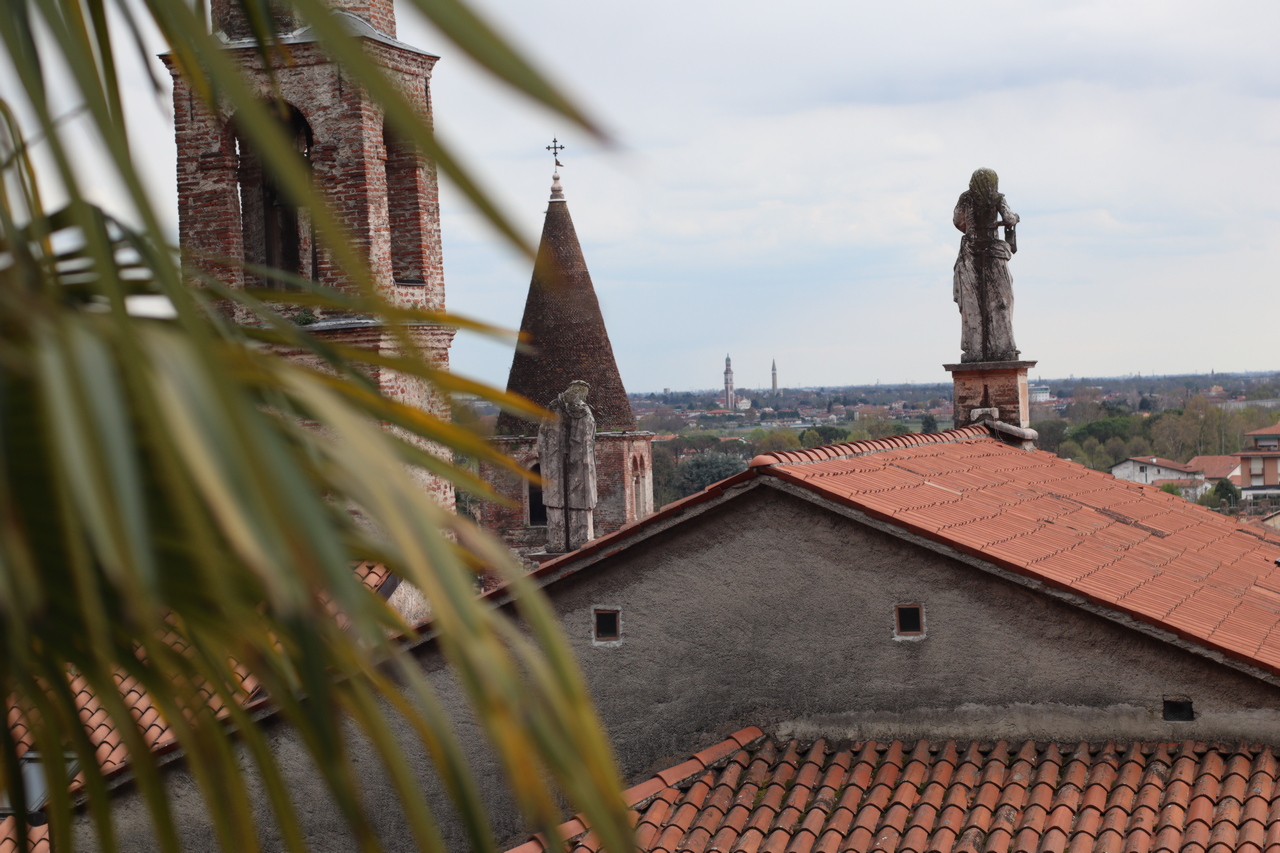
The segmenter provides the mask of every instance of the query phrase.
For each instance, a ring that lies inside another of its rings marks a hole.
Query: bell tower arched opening
[[[288,196],[244,137],[236,133],[239,197],[244,255],[246,262],[276,269],[286,274],[315,279],[317,255],[315,236],[309,212]],[[310,172],[314,139],[310,125],[300,111],[287,103],[274,110],[299,157]],[[289,289],[281,280],[250,276],[247,283],[252,286]]]

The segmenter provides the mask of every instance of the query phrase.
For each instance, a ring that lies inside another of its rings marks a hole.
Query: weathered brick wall
[[[436,387],[414,376],[370,365],[365,372],[377,385],[384,396],[421,410],[441,420],[449,421],[451,414],[448,397]],[[395,356],[400,350],[399,339],[383,326],[370,325],[318,331],[314,333],[325,340],[387,356]],[[425,325],[407,329],[411,342],[431,366],[441,370],[448,370],[448,350],[454,333],[454,329]],[[412,473],[425,490],[441,505],[451,512],[455,507],[455,494],[453,485],[437,475],[416,467]],[[398,434],[430,453],[445,459],[452,459],[452,452],[443,446],[397,430]],[[282,356],[311,367],[324,368],[313,353],[282,348],[277,351]]]
[[[641,510],[641,516],[652,511],[652,433],[619,432],[598,434],[596,443],[598,488],[599,501],[594,516],[594,528],[597,536],[612,532],[637,519],[637,509]]]
[[[227,121],[214,121],[179,77],[174,77],[174,102],[177,155],[177,183],[180,235],[185,261],[233,287],[243,286],[243,273],[237,264],[218,263],[214,258],[240,259],[244,257],[238,185],[238,158],[235,138]]]
[[[404,145],[388,144],[381,111],[312,43],[290,45],[290,61],[272,68],[279,96],[298,114],[315,184],[346,228],[346,241],[367,263],[380,292],[396,304],[443,312],[445,305],[437,178],[434,164]],[[236,261],[265,262],[261,169],[237,137],[229,105],[210,112],[167,62],[173,76],[179,200],[179,231],[185,261],[235,288],[247,285]],[[430,121],[429,80],[435,56],[366,39],[366,52],[380,64],[423,117]],[[319,323],[311,331],[327,339],[394,356],[399,343],[385,328],[344,324],[345,315],[311,309]],[[369,368],[383,394],[446,420],[451,416],[447,398],[429,384],[394,371]],[[352,286],[321,245],[312,251],[303,210],[299,243],[300,273],[337,289]],[[410,337],[430,364],[447,371],[452,330],[426,325],[410,329]],[[393,0],[339,0],[333,6],[355,13],[387,35],[395,34]],[[252,86],[265,101],[273,94],[261,57],[250,48],[230,48]],[[214,24],[233,38],[249,34],[234,2],[214,0]],[[455,505],[453,487],[436,476],[418,470],[424,488],[451,511]],[[423,448],[448,458],[447,449],[414,438]],[[287,25],[288,11],[280,11],[282,28]],[[305,361],[300,353],[282,353]],[[251,319],[242,312],[234,319]]]
[[[511,501],[509,506],[494,501],[476,500],[472,504],[477,523],[498,535],[514,550],[527,547],[541,548],[545,543],[545,526],[530,527],[528,521],[528,498],[527,481],[516,474],[487,461],[480,461],[478,471],[479,477],[497,493]],[[489,440],[495,449],[513,459],[527,470],[538,462],[536,439],[532,437],[504,437]]]
[[[346,241],[367,261],[379,290],[399,303],[441,312],[445,306],[437,179],[434,165],[403,145],[388,145],[381,112],[312,44],[292,45],[290,65],[274,69],[281,97],[302,116],[311,134],[310,162],[314,181],[346,228]],[[187,260],[235,286],[243,285],[243,275],[207,259],[211,257],[243,258],[255,240],[253,206],[247,203],[242,217],[240,183],[252,177],[252,158],[239,156],[231,111],[226,107],[211,115],[175,73],[174,103],[178,151],[179,229]],[[430,120],[428,81],[436,57],[369,41],[366,50],[398,84],[420,114]],[[321,246],[309,271],[321,283],[344,289],[351,284]],[[272,94],[260,58],[247,48],[233,50],[264,100]]]
[[[329,6],[356,14],[385,35],[396,36],[396,27],[393,0],[330,0]],[[213,0],[210,4],[214,28],[233,39],[248,37],[252,33],[243,12],[239,0]],[[299,21],[287,2],[280,0],[270,0],[277,27],[282,31],[287,32],[299,26]]]

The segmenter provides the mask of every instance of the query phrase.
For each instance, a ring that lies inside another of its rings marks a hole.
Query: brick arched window
[[[424,218],[422,188],[423,160],[414,148],[397,140],[384,128],[383,137],[385,156],[384,168],[387,191],[388,229],[393,280],[400,285],[425,285],[427,277],[425,248],[428,244],[423,229]]]
[[[245,259],[249,263],[262,265],[307,278],[315,278],[316,250],[312,225],[308,212],[288,198],[242,135],[237,137],[239,195]],[[296,108],[285,104],[283,110],[272,109],[278,116],[301,159],[309,167],[314,141],[309,123]],[[284,284],[275,280],[265,281],[248,277],[249,285],[283,288]]]

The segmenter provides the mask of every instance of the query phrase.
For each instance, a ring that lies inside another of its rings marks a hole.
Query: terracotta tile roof
[[[1126,853],[1270,853],[1280,846],[1280,789],[1276,754],[1268,747],[1200,743],[1026,743],[776,741],[759,736],[740,747],[743,736],[760,730],[748,728],[704,754],[718,757],[699,770],[689,761],[624,794],[635,815],[638,853]],[[579,816],[560,827],[572,853],[598,853],[599,843]],[[546,841],[538,836],[509,853],[545,853]]]
[[[756,457],[753,468],[1005,568],[1064,589],[1270,671],[1280,673],[1280,629],[1280,602],[1265,589],[1280,589],[1280,536],[1271,536],[1151,486],[1120,480],[1041,451],[1025,451],[967,429],[925,436],[916,435]],[[912,440],[910,446],[882,446],[900,439]]]
[[[515,352],[506,389],[547,407],[573,380],[583,379],[591,386],[587,401],[593,408],[599,431],[635,430],[637,426],[618,369],[590,274],[566,202],[556,201],[549,203],[521,324],[521,332],[529,346]],[[495,430],[497,435],[534,435],[538,426],[504,411],[499,415]]]
[[[1206,479],[1220,479],[1228,477],[1239,466],[1240,462],[1236,457],[1229,455],[1212,455],[1210,456],[1198,456],[1189,460],[1187,465],[1190,469],[1203,472]]]
[[[1251,431],[1244,433],[1248,436],[1280,436],[1280,423],[1275,424],[1275,425]]]
[[[356,577],[366,586],[375,592],[380,591],[387,581],[395,577],[388,567],[380,563],[364,562],[357,565],[354,570]]]
[[[1183,472],[1192,473],[1198,470],[1190,465],[1190,463],[1181,463],[1169,459],[1151,456],[1145,456],[1143,457],[1130,457],[1127,461],[1135,462],[1141,464],[1146,464],[1155,465]]]
[[[76,703],[80,719],[93,746],[103,773],[109,776],[125,770],[129,757],[121,731],[110,718],[97,695],[83,677],[76,675],[68,682]],[[116,687],[138,728],[140,735],[152,752],[163,753],[177,748],[178,743],[171,728],[135,677],[118,673],[114,677]],[[9,705],[7,723],[15,743],[16,754],[20,756],[34,748],[34,742],[20,708]],[[383,565],[367,562],[354,567],[355,575],[372,590],[377,591],[394,575]],[[0,821],[0,853],[17,850],[16,821],[9,818]],[[248,704],[262,699],[257,681],[237,666],[244,702]],[[224,708],[223,700],[210,689],[202,689],[207,704],[217,714]],[[32,828],[32,839],[41,842],[34,850],[45,851],[49,849],[46,829]],[[180,651],[185,647],[183,641],[172,633],[164,640]],[[79,782],[72,785],[73,791],[79,788]]]
[[[1199,479],[1177,478],[1165,478],[1163,479],[1156,479],[1152,480],[1150,485],[1158,488],[1167,484],[1172,484],[1186,488],[1200,487],[1205,485],[1205,480]]]
[[[22,849],[19,844],[17,822],[14,817],[10,816],[0,820],[0,853],[21,853]],[[30,853],[51,853],[52,849],[50,834],[47,826],[28,826],[28,833],[29,844],[26,850]]]

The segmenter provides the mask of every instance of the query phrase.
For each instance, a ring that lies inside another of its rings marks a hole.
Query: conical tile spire
[[[554,177],[551,195],[520,330],[529,343],[529,351],[516,351],[506,389],[546,406],[574,380],[582,379],[592,387],[587,402],[592,406],[599,431],[636,430],[636,423],[617,366],[590,275],[569,213],[557,172]],[[497,435],[532,435],[537,426],[504,412],[498,417]]]

